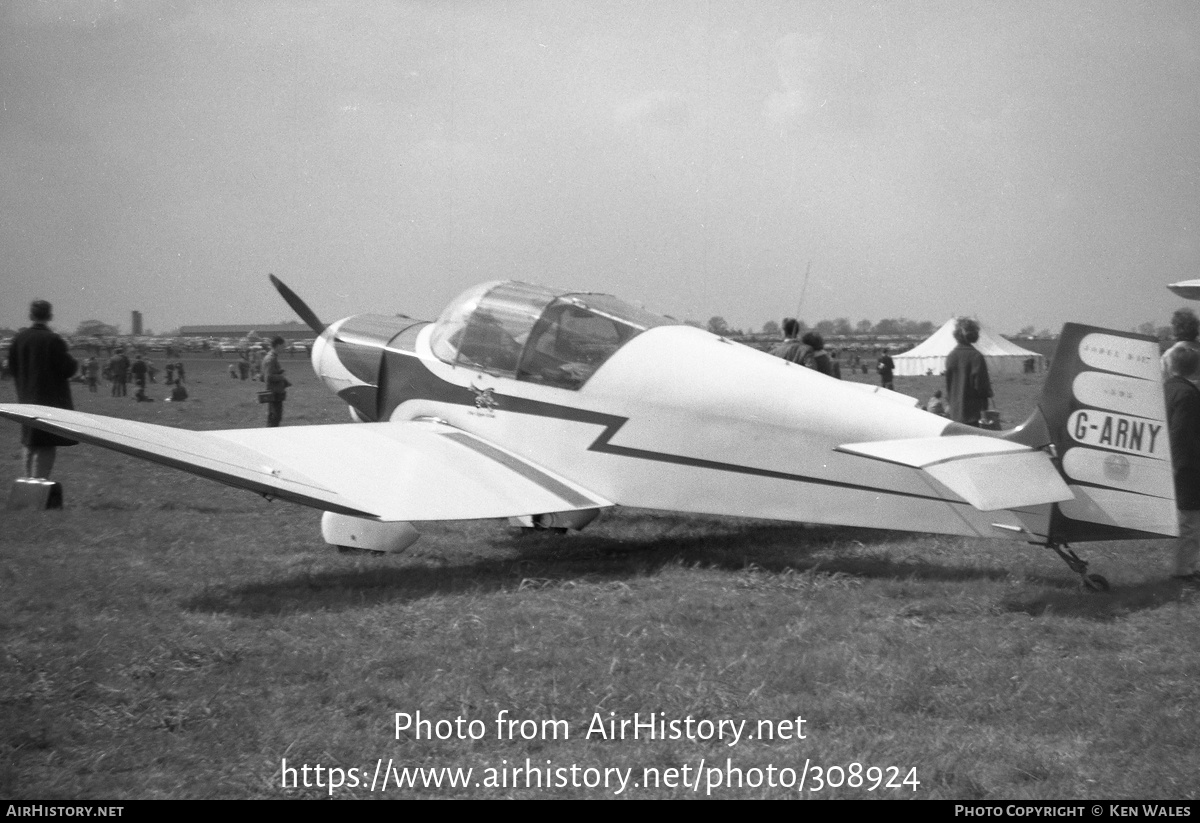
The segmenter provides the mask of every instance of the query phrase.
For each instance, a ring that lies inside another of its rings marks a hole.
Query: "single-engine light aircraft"
[[[1039,406],[1014,430],[993,432],[959,424],[917,408],[915,399],[877,387],[838,380],[694,327],[681,325],[605,294],[566,292],[514,281],[484,283],[461,294],[432,323],[382,314],[358,314],[327,325],[273,274],[275,288],[317,335],[310,359],[319,378],[348,405],[354,423],[196,432],[34,405],[0,404],[3,417],[323,511],[322,536],[333,545],[401,552],[419,536],[410,521],[510,518],[531,527],[583,529],[606,506],[625,505],[664,510],[1023,540],[1051,547],[1092,589],[1108,587],[1068,546],[1074,542],[1177,535],[1176,513],[1157,344],[1152,338],[1072,324],[1065,325]]]

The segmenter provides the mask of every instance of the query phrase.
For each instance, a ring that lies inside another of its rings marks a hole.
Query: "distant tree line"
[[[105,323],[99,320],[92,319],[83,321],[79,324],[75,332],[75,336],[82,337],[115,337],[120,335],[119,327]]]
[[[847,318],[842,317],[831,320],[821,320],[811,326],[800,320],[801,331],[815,330],[825,337],[857,335],[885,336],[890,335],[931,335],[938,327],[931,321],[917,321],[902,317],[898,318],[886,318],[874,323],[866,319],[853,323]],[[731,328],[722,316],[713,316],[706,325],[695,321],[685,321],[690,325],[705,328],[715,334],[734,337],[750,335],[756,332]],[[763,324],[760,334],[778,336],[781,332],[780,323],[774,319]]]
[[[800,320],[801,331],[815,330],[826,337],[858,335],[867,336],[930,336],[939,326],[931,321],[916,321],[904,317],[883,319],[875,324],[865,318],[853,324],[848,318],[841,318],[821,320],[811,326]],[[685,321],[687,325],[704,328],[713,333],[729,337],[748,336],[758,334],[769,336],[780,336],[782,332],[778,321],[770,320],[763,324],[760,332],[747,331],[730,327],[724,317],[714,315],[706,324],[693,320]],[[1155,337],[1163,341],[1171,339],[1172,331],[1169,325],[1159,325],[1152,322],[1144,322],[1132,330],[1137,333]],[[1028,325],[1017,331],[1016,336],[1030,338],[1054,338],[1058,333],[1045,328],[1038,330],[1032,325]]]

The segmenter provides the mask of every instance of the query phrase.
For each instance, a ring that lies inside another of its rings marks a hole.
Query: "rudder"
[[[1037,410],[1023,426],[1005,435],[1008,439],[1035,447],[1052,445],[1055,463],[1075,497],[1040,512],[1029,512],[1027,520],[1030,531],[1058,544],[1086,541],[1150,538],[1176,535],[1178,529],[1158,344],[1154,338],[1071,323],[1064,326]]]

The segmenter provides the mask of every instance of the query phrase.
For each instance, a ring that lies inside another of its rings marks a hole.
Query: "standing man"
[[[1164,384],[1166,408],[1179,527],[1172,577],[1185,583],[1200,584],[1200,573],[1196,570],[1200,555],[1200,391],[1195,384],[1200,368],[1200,353],[1188,346],[1175,346],[1166,355],[1166,365],[1171,375]]]
[[[249,367],[250,371],[249,376],[251,380],[264,380],[264,372],[263,363],[270,347],[266,343],[258,344],[252,344],[249,357]]]
[[[18,402],[73,409],[69,379],[75,373],[78,363],[70,355],[65,341],[50,330],[47,324],[52,318],[52,304],[43,300],[34,300],[30,306],[29,317],[33,324],[17,334],[10,345],[9,356],[9,367],[15,380]],[[29,427],[23,427],[24,467],[26,477],[47,479],[55,462],[57,447],[73,445],[77,442],[52,433]]]
[[[134,362],[130,365],[130,372],[137,387],[139,392],[144,394],[147,384],[147,379],[149,372],[149,368],[147,362],[143,360],[141,354],[136,354]]]
[[[877,371],[880,377],[882,387],[889,390],[894,390],[894,362],[887,348],[882,348],[877,364]]]
[[[93,355],[87,358],[83,366],[83,372],[86,384],[90,393],[96,393],[99,381],[100,367],[96,357]]]
[[[801,364],[809,350],[807,346],[799,340],[800,325],[798,320],[794,318],[784,318],[782,322],[782,329],[784,337],[783,341],[772,349],[769,353],[773,355],[797,364]]]
[[[272,339],[270,352],[263,358],[262,365],[266,390],[274,395],[268,403],[268,412],[267,427],[278,427],[281,423],[283,411],[283,403],[286,398],[286,389],[291,385],[284,376],[285,371],[280,364],[279,358],[284,348],[285,342],[282,337],[277,336]]]
[[[122,397],[127,396],[127,385],[130,363],[122,348],[118,347],[108,362],[108,368],[112,382],[111,393],[113,397]]]
[[[992,394],[986,359],[973,345],[979,338],[979,324],[971,318],[959,317],[953,333],[958,344],[947,356],[945,367],[946,394],[952,420],[972,426],[978,427]]]

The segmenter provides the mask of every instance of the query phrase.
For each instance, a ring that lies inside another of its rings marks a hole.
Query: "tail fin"
[[[1056,543],[1175,536],[1178,528],[1158,344],[1153,338],[1069,323],[1063,329],[1037,410],[1021,427],[1005,434],[1006,438],[1032,447],[1052,446],[1056,464],[1075,498],[1021,514],[1029,531]]]

